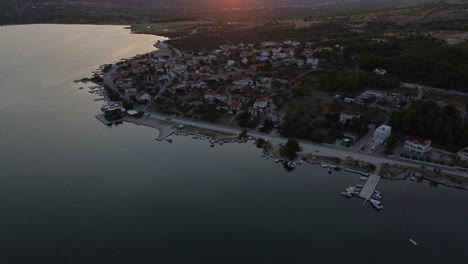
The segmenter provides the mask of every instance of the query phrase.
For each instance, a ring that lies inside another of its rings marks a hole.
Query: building
[[[268,101],[270,101],[266,98],[263,97],[259,98],[255,101],[255,102],[253,106],[255,108],[262,108],[262,109],[267,107],[268,105]]]
[[[151,101],[151,98],[150,94],[147,93],[141,90],[140,90],[138,91],[137,91],[136,95],[136,99],[139,101],[143,101],[148,100],[146,101]]]
[[[231,103],[229,109],[231,111],[235,114],[240,112],[242,108],[242,103],[234,101],[234,102]]]
[[[223,102],[226,101],[226,96],[224,96],[218,93],[211,92],[207,92],[206,94],[205,92],[204,99],[208,101],[212,101],[216,99]]]
[[[280,125],[284,124],[285,112],[281,111],[272,111],[272,112],[268,114],[268,119],[275,124]]]
[[[360,114],[359,113],[355,113],[343,112],[344,113],[340,113],[340,123],[346,124],[349,121],[353,120],[355,118],[360,118]]]
[[[377,143],[381,143],[385,142],[387,138],[391,135],[391,127],[386,125],[381,125],[375,130],[374,135],[374,139]]]
[[[428,153],[431,149],[431,141],[429,140],[422,140],[424,141],[416,140],[406,140],[404,147],[404,150],[410,152],[415,153],[421,155]]]

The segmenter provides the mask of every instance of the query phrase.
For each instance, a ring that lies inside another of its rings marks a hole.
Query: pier
[[[367,180],[360,193],[359,196],[367,201],[368,200],[369,200],[374,192],[377,185],[380,180],[380,178],[382,177],[378,176],[380,169],[380,163],[377,168],[375,173],[370,175]]]

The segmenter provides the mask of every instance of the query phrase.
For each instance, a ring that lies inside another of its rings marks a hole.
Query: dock
[[[373,174],[371,175],[370,175],[362,189],[359,195],[361,197],[365,199],[365,200],[369,200],[374,192],[377,185],[381,177],[374,174]]]
[[[376,170],[375,174],[371,174],[368,178],[359,195],[361,198],[365,199],[365,201],[369,200],[374,192],[377,185],[380,180],[380,178],[382,177],[378,176],[380,170],[380,166],[378,166]]]

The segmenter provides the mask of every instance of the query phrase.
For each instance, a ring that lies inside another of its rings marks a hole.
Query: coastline
[[[408,166],[416,170],[423,164],[416,161],[380,155],[375,155],[342,148],[336,148],[331,145],[320,143],[311,142],[303,140],[298,140],[303,149],[299,154],[303,157],[307,155],[316,156],[322,156],[322,158],[314,158],[321,163],[330,164],[328,158],[338,159],[340,163],[350,158],[359,160],[377,167],[385,163],[393,165],[401,165]],[[172,119],[171,123],[193,127],[203,130],[202,134],[211,131],[216,135],[220,134],[229,135],[237,135],[241,132],[241,128],[228,127],[213,123],[170,116]],[[175,130],[169,133],[171,126],[161,122],[170,117],[153,111],[149,111],[145,107],[145,112],[150,114],[150,118],[146,116],[144,120],[129,119],[123,120],[136,125],[141,125],[158,129],[159,132],[158,141],[172,134]],[[168,37],[166,40],[158,41],[153,46],[158,49],[144,54],[170,55],[181,52],[167,44]],[[468,178],[468,173],[456,168],[437,164],[425,164],[429,168],[438,169],[447,174],[454,174],[459,176]],[[287,141],[287,138],[249,131],[249,135],[258,138],[264,138],[276,147]],[[103,82],[109,86],[114,90],[116,89],[110,78],[106,78],[106,73],[103,77]],[[367,169],[363,174],[371,172]],[[357,169],[352,167],[348,169]]]

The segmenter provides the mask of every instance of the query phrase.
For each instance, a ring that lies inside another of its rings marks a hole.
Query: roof
[[[466,105],[464,103],[456,101],[451,101],[447,103],[449,104],[447,105],[449,105],[455,108],[460,111],[465,111],[466,109]]]
[[[268,102],[268,99],[264,97],[262,97],[258,98],[255,102],[257,103]]]
[[[408,142],[411,143],[418,145],[425,146],[430,146],[432,142],[431,140],[426,140],[414,139],[410,139],[405,141],[408,143]]]
[[[218,93],[211,92],[207,92],[206,94],[205,92],[205,96],[217,97],[221,95]]]
[[[139,96],[145,95],[147,93],[145,92],[146,91],[140,90],[135,93]]]

